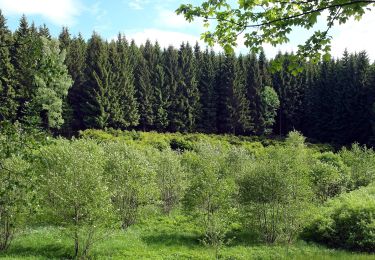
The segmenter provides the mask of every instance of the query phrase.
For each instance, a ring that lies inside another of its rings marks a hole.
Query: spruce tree
[[[140,116],[139,123],[139,129],[144,131],[152,129],[154,122],[153,103],[154,95],[152,87],[151,78],[151,74],[146,60],[143,55],[144,51],[142,46],[138,49],[133,40],[131,47],[131,54],[133,57],[132,59],[136,61],[135,73],[135,77],[136,95],[139,106],[139,112]]]
[[[37,62],[40,58],[42,50],[42,43],[34,24],[30,27],[25,16],[22,16],[19,26],[14,35],[14,43],[11,49],[11,60],[15,70],[15,88],[17,100],[19,105],[17,113],[17,116],[20,121],[29,125],[39,125],[40,123],[39,111],[31,105],[31,101],[36,94],[35,80],[35,76],[37,68]]]
[[[83,101],[81,104],[81,111],[83,114],[83,120],[86,128],[97,128],[102,129],[108,126],[110,115],[110,108],[111,104],[109,99],[110,69],[108,59],[108,44],[104,42],[98,34],[94,32],[91,38],[89,39],[87,49],[85,75],[85,81],[83,85]]]
[[[198,109],[199,95],[196,77],[196,65],[193,51],[191,47],[187,42],[186,46],[183,42],[179,50],[178,63],[178,70],[179,68],[176,95],[176,112],[175,123],[174,127],[176,131],[186,132],[190,132],[195,130],[195,126],[197,115]]]
[[[154,104],[153,108],[154,114],[155,119],[154,124],[155,129],[159,131],[165,131],[168,126],[168,114],[170,93],[167,87],[166,79],[166,75],[163,64],[163,60],[165,57],[162,52],[157,41],[153,49],[155,58],[154,63],[151,67],[152,83],[154,91]]]
[[[111,69],[110,73],[112,73],[110,85],[111,87],[109,96],[111,100],[111,118],[112,126],[125,129],[130,127],[137,126],[139,121],[138,106],[135,94],[134,77],[134,68],[130,62],[129,53],[129,47],[126,38],[119,34],[117,41],[110,44],[109,61],[111,65]]]
[[[282,65],[282,69],[280,71],[274,72],[272,76],[273,80],[273,86],[277,93],[280,101],[280,109],[279,107],[275,128],[277,134],[284,135],[295,129],[301,129],[303,110],[304,84],[303,86],[304,77],[304,73],[293,75],[290,71],[289,67],[292,61],[293,54],[290,55],[287,53],[283,55],[279,54],[276,58],[281,61]],[[306,67],[301,64],[300,67]]]
[[[178,109],[179,105],[178,92],[178,84],[180,77],[178,65],[178,61],[179,57],[178,52],[173,46],[169,46],[167,50],[165,51],[163,61],[164,65],[165,79],[166,89],[169,93],[169,97],[168,112],[168,131],[176,131],[179,124],[179,113]]]
[[[2,14],[0,9],[0,122],[5,120],[13,122],[17,119],[17,112],[18,104],[16,98],[14,75],[14,69],[11,60],[10,51],[10,47],[13,43],[12,39],[12,35],[7,26],[5,17]]]
[[[197,130],[201,132],[210,133],[216,133],[217,131],[216,125],[217,117],[216,118],[217,113],[216,109],[217,95],[215,87],[216,85],[216,74],[217,70],[216,57],[215,53],[211,50],[206,49],[204,53],[198,58],[200,62],[198,66],[200,68],[199,73],[199,83],[198,83],[200,95],[200,107],[197,125]]]
[[[71,134],[80,130],[84,129],[85,125],[83,116],[84,116],[82,109],[85,95],[84,88],[86,64],[86,43],[81,34],[79,34],[78,37],[74,37],[68,45],[67,43],[66,38],[61,38],[62,42],[62,46],[65,46],[67,53],[67,57],[64,63],[67,65],[69,73],[73,80],[73,85],[69,91],[66,104],[66,109],[64,115],[64,120],[66,120],[66,124],[64,125],[65,131]]]

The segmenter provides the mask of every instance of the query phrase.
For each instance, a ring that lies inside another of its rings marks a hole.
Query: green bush
[[[324,153],[320,153],[315,156],[317,160],[310,170],[310,177],[313,184],[313,189],[319,201],[325,201],[329,198],[336,196],[345,191],[346,191],[349,179],[349,169],[343,162],[340,156],[331,152],[326,152]]]
[[[82,139],[73,141],[61,140],[57,140],[54,144],[43,147],[38,151],[38,156],[37,161],[34,166],[39,178],[39,196],[42,197],[40,201],[43,212],[49,219],[49,221],[64,228],[74,240],[74,257],[80,257],[84,258],[88,256],[94,242],[106,235],[100,231],[112,224],[114,220],[113,215],[113,209],[111,205],[111,193],[104,177],[105,153],[94,141]]]
[[[291,133],[288,138],[284,147],[278,146],[267,147],[264,155],[260,156],[245,169],[245,174],[238,180],[239,186],[239,198],[244,214],[245,225],[250,225],[251,229],[257,231],[263,240],[268,243],[283,242],[292,242],[303,228],[306,220],[306,214],[312,204],[313,198],[308,173],[309,168],[308,163],[308,154],[304,144],[304,138],[298,133]]]
[[[194,148],[193,142],[185,139],[186,138],[180,137],[175,137],[170,140],[170,146],[172,150],[179,151],[192,151]]]
[[[236,187],[235,183],[234,172],[230,170],[230,165],[226,159],[226,153],[220,149],[209,144],[200,144],[197,148],[197,152],[186,152],[183,156],[183,164],[189,175],[189,185],[185,193],[183,204],[185,211],[194,218],[197,223],[204,231],[204,237],[203,242],[213,247],[217,250],[222,246],[225,241],[225,237],[229,230],[230,224],[233,220],[231,213],[235,211],[234,207],[235,205],[234,200],[236,192]]]
[[[135,223],[138,217],[140,207],[156,202],[158,195],[155,170],[143,151],[135,145],[130,146],[122,142],[111,142],[103,145],[106,156],[105,175],[108,182],[112,195],[112,202],[121,220],[124,229]]]
[[[375,181],[375,154],[373,149],[369,149],[365,147],[362,147],[357,144],[353,144],[350,150],[345,148],[341,150],[339,154],[344,162],[350,169],[350,181],[349,186],[350,190],[354,190],[360,187],[369,185],[371,182]]]
[[[31,199],[32,188],[31,183],[32,179],[28,171],[30,166],[28,163],[18,156],[13,156],[0,161],[0,251],[8,249],[16,232],[24,222],[26,213]]]
[[[318,214],[310,225],[302,232],[302,237],[306,240],[318,242],[332,247],[336,247],[356,251],[375,252],[375,186],[374,185],[344,194],[327,202],[325,206],[319,210],[320,214]]]
[[[179,204],[181,200],[184,195],[184,191],[186,187],[186,177],[184,169],[181,165],[180,158],[179,154],[171,150],[166,149],[162,152],[154,152],[153,154],[149,154],[149,158],[153,161],[154,168],[156,172],[156,176],[158,188],[160,193],[160,197],[162,204],[162,209],[163,213],[168,214]]]

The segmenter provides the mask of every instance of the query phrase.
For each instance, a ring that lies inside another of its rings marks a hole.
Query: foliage
[[[63,99],[68,95],[68,91],[72,84],[72,80],[64,63],[65,57],[65,52],[60,52],[58,41],[41,38],[43,47],[42,52],[43,54],[40,59],[37,71],[35,75],[35,84],[37,88],[36,96],[32,102],[35,102],[35,106],[41,106],[38,110],[41,114],[46,117],[41,119],[46,123],[46,128],[59,128],[63,123],[62,112]]]
[[[308,226],[304,232],[303,236],[305,239],[314,241],[331,246],[343,248],[355,251],[361,251],[374,252],[375,250],[375,187],[370,186],[349,193],[345,193],[338,197],[326,203],[319,213],[314,219],[313,223]]]
[[[342,149],[339,153],[343,161],[350,169],[350,178],[349,189],[352,190],[356,189],[362,186],[366,186],[375,180],[375,154],[373,150],[365,147],[362,147],[357,144],[353,144],[350,150],[345,148]]]
[[[343,162],[340,156],[331,152],[327,152],[316,155],[317,161],[312,167],[310,175],[315,193],[317,197],[320,201],[325,201],[328,199],[338,195],[347,190],[348,184],[350,178],[349,173],[349,169]]]
[[[106,167],[105,165],[106,178],[109,184],[109,188],[112,193],[112,202],[121,220],[123,230],[124,229],[135,223],[138,217],[139,209],[143,206],[157,202],[158,195],[158,191],[156,187],[156,174],[152,165],[146,157],[143,151],[134,147],[129,146],[123,143],[114,143],[102,144],[107,155]]]
[[[291,133],[288,138],[286,147],[268,147],[265,154],[260,155],[246,170],[244,175],[239,180],[239,200],[247,217],[244,219],[261,234],[263,240],[269,243],[281,241],[292,242],[298,235],[304,226],[306,219],[306,214],[313,200],[313,195],[311,191],[308,175],[308,163],[307,152],[303,142],[304,138],[297,133]]]
[[[184,195],[185,190],[187,181],[185,172],[181,165],[180,154],[168,149],[161,152],[155,153],[154,152],[154,156],[150,156],[156,172],[157,177],[157,186],[159,190],[163,213],[168,214],[174,209],[178,207]]]
[[[203,19],[205,28],[208,30],[202,34],[202,38],[211,46],[218,42],[226,52],[231,52],[236,45],[239,35],[244,33],[245,44],[252,51],[258,52],[266,42],[274,46],[285,43],[289,41],[289,35],[295,27],[300,27],[306,29],[312,29],[318,22],[318,18],[324,16],[325,12],[329,13],[324,19],[326,22],[327,30],[315,30],[311,37],[307,39],[304,45],[300,45],[296,55],[302,58],[309,58],[318,63],[322,56],[325,60],[329,59],[331,37],[328,33],[331,28],[335,23],[344,24],[351,18],[358,20],[375,5],[375,1],[344,1],[338,0],[318,1],[303,1],[299,2],[291,1],[263,0],[259,1],[241,0],[236,3],[229,1],[222,1],[208,0],[197,6],[190,4],[182,4],[177,10],[177,14],[183,14],[187,21],[191,22],[195,19]],[[295,72],[302,72],[295,61],[290,64]],[[210,31],[212,25],[215,27]]]
[[[236,190],[235,180],[232,171],[229,170],[230,165],[223,152],[219,148],[206,144],[201,144],[198,149],[198,152],[188,152],[184,154],[183,162],[189,174],[190,183],[186,191],[183,201],[184,209],[195,218],[198,223],[204,230],[204,237],[203,242],[214,247],[217,251],[222,247],[225,242],[226,236],[229,230],[229,226],[231,219],[235,212],[234,203],[234,197]]]
[[[20,228],[21,223],[23,222],[30,202],[31,186],[31,179],[27,172],[30,166],[30,165],[19,156],[14,155],[10,157],[0,161],[0,251],[8,249],[8,248],[12,241],[15,231]]]
[[[104,235],[100,231],[109,225],[114,220],[113,215],[113,210],[110,201],[112,192],[108,188],[106,181],[103,177],[105,162],[103,159],[104,151],[93,142],[86,140],[79,140],[70,142],[65,140],[56,140],[55,143],[41,148],[38,153],[38,164],[36,169],[40,182],[40,194],[42,197],[42,209],[52,222],[60,226],[64,227],[74,241],[74,257],[88,257],[93,244]]]

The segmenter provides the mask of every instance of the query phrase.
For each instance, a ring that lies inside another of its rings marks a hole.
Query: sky
[[[202,47],[206,45],[200,40],[200,35],[204,30],[201,22],[197,21],[190,23],[186,22],[184,18],[175,14],[175,10],[183,3],[201,4],[204,0],[71,0],[0,0],[0,8],[8,21],[8,27],[14,31],[18,26],[21,15],[25,14],[30,22],[34,21],[37,26],[45,24],[49,27],[53,36],[58,36],[63,26],[68,26],[72,35],[76,35],[80,32],[87,40],[95,30],[104,38],[109,40],[115,38],[119,32],[124,33],[128,39],[134,39],[137,44],[142,44],[148,39],[159,42],[162,47],[173,45],[177,47],[183,42],[188,41],[193,44],[198,41]],[[351,53],[366,50],[371,60],[375,61],[375,10],[365,14],[361,22],[349,21],[346,25],[336,26],[330,31],[333,37],[332,46],[332,55],[339,58],[346,48]],[[301,44],[313,33],[305,30],[295,29],[290,37],[290,42],[281,46],[273,47],[265,44],[264,48],[267,56],[272,57],[279,51],[295,51],[298,44]],[[236,52],[247,53],[248,51],[240,36]],[[315,28],[323,28],[324,23],[320,22]],[[220,51],[220,47],[215,46],[215,50]]]

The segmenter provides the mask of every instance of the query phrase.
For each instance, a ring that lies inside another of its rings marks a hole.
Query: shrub
[[[317,197],[320,201],[324,201],[330,198],[338,195],[346,190],[348,184],[349,178],[349,169],[343,162],[340,156],[331,152],[326,152],[321,154],[320,153],[315,156],[317,160],[315,164],[311,167],[310,175],[313,185],[314,191]]]
[[[328,201],[324,207],[319,210],[320,214],[317,215],[314,220],[304,231],[302,235],[304,239],[324,244],[329,246],[342,248],[350,250],[358,251],[375,252],[375,185],[371,186],[347,193]]]
[[[152,156],[149,157],[153,160],[154,167],[156,171],[157,178],[157,182],[161,198],[162,204],[162,209],[164,213],[169,214],[172,209],[179,203],[184,194],[186,179],[185,173],[181,165],[180,158],[179,154],[173,151],[169,150],[165,150],[162,152],[156,153]]]
[[[278,146],[266,148],[266,154],[258,157],[252,164],[247,167],[246,172],[239,180],[239,199],[245,214],[245,221],[260,234],[263,240],[269,243],[280,241],[292,242],[304,227],[307,211],[310,206],[313,199],[313,194],[310,188],[310,183],[308,175],[308,163],[307,152],[304,145],[304,138],[297,133],[291,133],[287,141],[287,145],[283,147]]]
[[[43,194],[42,206],[47,216],[50,216],[52,222],[65,228],[74,240],[74,257],[80,257],[84,258],[88,256],[93,243],[103,236],[100,232],[103,228],[112,223],[113,219],[113,210],[111,206],[110,194],[107,183],[103,177],[105,161],[103,159],[105,155],[102,149],[92,141],[84,140],[72,141],[58,140],[52,145],[46,146],[40,149],[37,168],[39,173],[41,188],[41,194]]]
[[[180,137],[175,137],[170,140],[170,146],[172,150],[185,151],[192,151],[194,148],[193,143],[190,141],[184,139],[186,138]]]
[[[112,195],[112,202],[119,215],[124,229],[135,223],[138,217],[138,211],[140,207],[155,202],[158,197],[155,175],[155,171],[143,152],[134,146],[129,146],[121,142],[112,142],[104,145],[104,149],[106,153],[107,160],[105,168],[106,175]]]
[[[24,221],[24,217],[27,209],[27,206],[30,201],[30,196],[32,189],[30,183],[31,179],[27,172],[29,164],[18,156],[13,156],[0,161],[0,251],[5,250],[9,247],[16,231]]]
[[[350,180],[349,187],[351,191],[360,187],[369,185],[371,182],[375,181],[375,154],[373,150],[365,147],[362,147],[357,144],[353,144],[351,150],[345,148],[341,150],[339,154],[344,162],[350,169]]]
[[[197,148],[197,152],[188,152],[184,154],[183,163],[186,169],[189,173],[189,179],[190,183],[186,191],[183,201],[184,208],[186,212],[195,218],[198,223],[204,230],[205,237],[203,242],[214,247],[218,250],[224,242],[225,236],[229,230],[230,222],[234,220],[231,218],[231,214],[234,210],[234,196],[236,192],[236,187],[233,172],[227,169],[229,167],[226,160],[225,153],[219,149],[208,144],[200,144]]]

